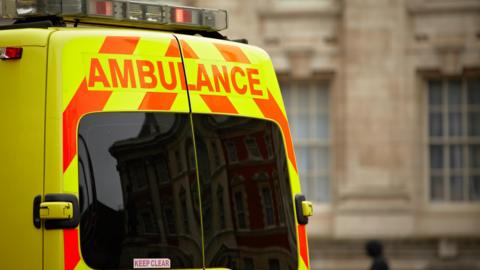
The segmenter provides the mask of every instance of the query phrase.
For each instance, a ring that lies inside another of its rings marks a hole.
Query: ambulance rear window
[[[197,200],[197,182],[195,165],[185,159],[193,148],[190,122],[188,114],[160,113],[98,113],[85,116],[80,121],[78,139],[81,217],[80,230],[81,252],[87,265],[96,269],[132,269],[136,267],[166,266],[168,262],[171,268],[201,268],[203,262],[202,253],[200,213],[194,211],[192,200]],[[179,192],[183,194],[181,198],[176,196]]]
[[[197,152],[203,216],[206,268],[220,268],[257,270],[298,269],[296,231],[289,176],[282,135],[277,125],[269,121],[252,118],[193,114],[193,122]]]
[[[81,210],[80,235],[82,257],[89,267],[96,269],[171,268],[226,268],[234,270],[295,270],[298,266],[295,218],[287,162],[282,135],[277,125],[272,122],[260,119],[202,114],[123,112],[86,114],[80,121],[78,133],[78,159],[80,206]]]

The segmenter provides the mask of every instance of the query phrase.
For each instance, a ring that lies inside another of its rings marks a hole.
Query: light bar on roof
[[[109,19],[116,25],[123,21],[133,23],[144,23],[154,25],[166,25],[176,29],[196,29],[208,31],[219,31],[227,28],[227,14],[225,10],[175,6],[171,5],[165,4],[160,0],[140,1],[136,0],[129,1],[125,0],[0,0],[0,18],[21,18],[54,15],[84,20],[90,18],[98,18],[102,19],[102,23],[108,24]]]
[[[11,19],[22,18],[37,16],[44,16],[66,14],[81,14],[83,6],[83,0],[0,0],[0,18],[7,18]]]

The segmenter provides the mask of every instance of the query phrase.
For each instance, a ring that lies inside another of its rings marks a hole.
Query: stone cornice
[[[408,0],[407,3],[407,9],[410,14],[424,14],[441,13],[464,12],[476,12],[480,11],[480,1],[476,0],[432,0],[428,1],[422,0]]]
[[[287,5],[277,5],[272,8],[266,9],[268,8],[259,9],[258,13],[261,18],[268,19],[273,19],[289,17],[295,17],[299,18],[320,16],[327,17],[339,17],[342,13],[342,5],[338,2],[333,3],[328,1],[326,4],[320,5],[307,4],[305,5],[297,3],[295,6]]]

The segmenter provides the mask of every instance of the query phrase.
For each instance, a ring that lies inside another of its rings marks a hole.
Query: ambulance
[[[230,41],[218,32],[227,27],[227,13],[223,10],[177,6],[159,1],[101,0],[0,0],[0,103],[1,121],[0,144],[0,206],[0,268],[21,270],[146,269],[309,270],[306,224],[313,212],[311,203],[302,195],[291,135],[281,94],[270,58],[263,50],[237,41]]]

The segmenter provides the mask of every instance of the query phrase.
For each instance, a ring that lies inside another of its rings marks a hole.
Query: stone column
[[[406,13],[404,0],[348,0],[344,2],[342,29],[343,62],[340,75],[344,78],[340,103],[344,106],[342,115],[344,120],[335,124],[341,125],[337,140],[338,157],[336,161],[337,180],[334,204],[338,211],[335,220],[335,236],[340,237],[362,237],[403,236],[413,231],[413,222],[409,212],[411,196],[409,190],[412,164],[409,150],[412,146],[409,124],[408,97],[405,90],[405,45]]]

